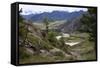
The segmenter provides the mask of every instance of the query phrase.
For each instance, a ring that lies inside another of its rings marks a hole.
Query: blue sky
[[[83,10],[83,11],[87,11],[87,8],[83,8],[71,7],[63,7],[51,6],[47,6],[33,5],[26,5],[20,4],[19,7],[19,11],[22,7],[23,11],[21,14],[26,15],[32,14],[36,14],[37,12],[37,14],[41,13],[46,12],[58,11],[62,11],[71,12]]]

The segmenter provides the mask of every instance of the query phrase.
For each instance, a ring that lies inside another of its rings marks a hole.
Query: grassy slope
[[[93,41],[85,40],[85,41],[78,45],[71,47],[72,51],[76,52],[80,55],[81,59],[78,60],[95,60],[96,59],[96,55],[95,52],[96,54],[95,50],[96,52],[95,47],[95,43]]]
[[[58,52],[56,56],[55,55],[53,56],[46,56],[38,54],[34,55],[28,52],[27,52],[25,47],[20,47],[20,54],[21,58],[18,60],[20,60],[20,64],[29,63],[45,62],[49,62],[62,61],[68,61],[83,60],[91,60],[96,59],[95,52],[95,48],[94,50],[95,46],[95,43],[92,41],[87,40],[88,38],[87,39],[87,34],[83,34],[83,36],[82,34],[75,34],[73,35],[69,38],[65,39],[68,41],[69,40],[73,41],[77,41],[84,40],[84,42],[82,42],[82,43],[72,47],[69,47],[70,50],[68,51],[75,53],[73,54],[77,54],[75,58],[74,56],[76,55],[71,55],[67,57],[66,58],[63,54],[62,56],[62,53]],[[50,39],[55,41],[53,42],[52,43],[47,40],[49,38],[47,37],[44,39],[43,39],[39,36],[38,35],[34,35],[34,32],[33,35],[28,34],[30,35],[28,35],[28,39],[32,44],[34,46],[38,48],[39,47],[40,49],[44,49],[49,51],[50,50],[54,48],[56,48],[60,49],[64,51],[66,51],[66,46],[62,45],[63,46],[57,45],[59,44],[57,40],[55,40],[52,38]],[[83,38],[80,36],[82,35],[83,37]]]

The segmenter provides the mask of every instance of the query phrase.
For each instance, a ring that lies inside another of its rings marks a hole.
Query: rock
[[[41,53],[46,53],[48,51],[44,50],[40,50]]]
[[[40,50],[40,55],[44,57],[49,56],[49,57],[53,55],[52,54],[46,50]]]
[[[26,48],[27,51],[32,54],[36,54],[35,53],[31,48]]]
[[[56,55],[61,55],[62,53],[60,49],[55,48],[51,50],[50,49],[50,53],[53,55],[58,56]]]

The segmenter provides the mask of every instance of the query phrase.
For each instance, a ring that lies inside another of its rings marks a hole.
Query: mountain
[[[33,21],[36,26],[37,24],[40,29],[44,29],[43,23],[42,23],[44,18],[46,17],[50,20],[49,23],[50,21],[49,28],[52,29],[56,29],[58,31],[70,33],[77,31],[79,27],[80,28],[81,27],[81,23],[80,19],[84,13],[85,14],[87,13],[83,11],[68,12],[62,11],[54,11],[52,12],[45,12],[38,14],[23,15],[23,17],[24,19]]]
[[[22,15],[23,18],[27,20],[31,19],[32,16],[34,16],[34,14],[31,14],[27,15]]]
[[[34,22],[42,22],[45,17],[46,17],[51,21],[55,21],[59,20],[57,21],[62,20],[73,20],[75,18],[80,16],[85,13],[85,12],[81,10],[81,11],[70,12],[62,11],[57,11],[49,12],[45,12],[38,14],[34,14],[26,15],[22,15],[23,18],[27,20],[30,20]]]
[[[81,26],[82,25],[80,20],[82,16],[80,16],[70,21],[68,21],[65,23],[61,25],[60,25],[57,27],[60,31],[70,33],[77,31]]]

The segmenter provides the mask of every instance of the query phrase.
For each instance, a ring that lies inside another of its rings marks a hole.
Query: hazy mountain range
[[[63,11],[58,11],[48,12],[44,12],[39,14],[35,14],[23,15],[22,16],[24,19],[33,21],[34,22],[42,22],[45,17],[47,17],[50,21],[54,21],[65,20],[69,20],[69,21],[74,19],[80,16],[86,12],[84,11],[80,10],[82,11],[69,12]]]

